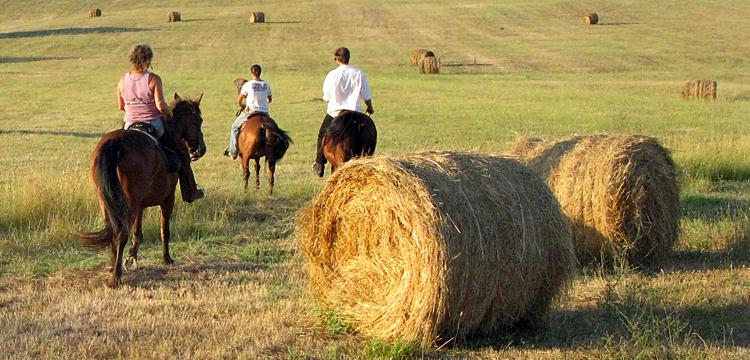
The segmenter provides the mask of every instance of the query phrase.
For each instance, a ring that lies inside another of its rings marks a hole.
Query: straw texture
[[[351,160],[330,177],[317,197],[301,210],[297,230],[298,244],[308,263],[312,292],[321,305],[346,317],[364,334],[386,340],[418,341],[425,347],[443,343],[455,337],[491,333],[523,321],[540,322],[554,297],[563,287],[575,267],[569,225],[553,196],[541,178],[514,159],[463,153],[429,152],[398,158],[376,158]]]

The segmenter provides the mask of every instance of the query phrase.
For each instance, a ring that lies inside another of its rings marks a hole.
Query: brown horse
[[[249,174],[250,176],[249,165],[250,159],[254,160],[256,191],[259,189],[260,185],[259,175],[260,167],[259,159],[265,156],[265,161],[268,173],[269,189],[269,194],[273,195],[274,177],[276,162],[282,159],[292,141],[286,132],[280,129],[272,118],[263,113],[254,113],[249,116],[247,121],[241,126],[238,138],[238,154],[243,171],[244,186],[247,190]]]
[[[367,115],[363,113],[354,111],[344,111],[335,117],[328,128],[322,141],[323,151],[325,157],[328,163],[330,163],[332,173],[345,162],[354,157],[365,156],[370,156],[374,153],[377,141],[377,133],[375,125],[371,118]]]
[[[112,275],[107,285],[114,288],[120,284],[123,264],[123,251],[130,235],[131,225],[135,228],[132,244],[126,264],[136,264],[138,248],[142,240],[142,217],[144,208],[159,205],[161,210],[161,235],[163,252],[162,259],[165,264],[174,263],[169,253],[169,244],[170,234],[169,223],[175,200],[175,188],[178,181],[178,173],[169,168],[165,154],[154,138],[140,131],[119,129],[105,134],[94,149],[91,162],[91,175],[97,190],[97,195],[105,227],[99,231],[79,234],[81,244],[101,248],[109,246],[111,250],[110,264],[112,268]],[[165,129],[162,141],[172,141],[194,160],[204,155],[206,150],[201,127],[203,121],[199,107],[202,95],[195,100],[183,100],[175,93],[174,101],[170,105],[172,117],[164,121]]]

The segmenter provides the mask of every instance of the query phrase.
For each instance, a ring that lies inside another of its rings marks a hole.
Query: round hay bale
[[[473,154],[443,152],[417,154],[400,158],[368,158],[349,161],[330,177],[319,194],[300,211],[297,230],[298,244],[307,261],[313,294],[321,306],[342,315],[366,335],[386,340],[418,341],[426,347],[469,335],[492,333],[522,321],[541,321],[554,297],[563,287],[575,267],[569,225],[552,194],[541,178],[514,159]]]
[[[418,69],[420,73],[425,74],[440,74],[441,62],[437,57],[433,56],[428,56],[421,59],[419,63]]]
[[[429,56],[435,56],[435,55],[432,51],[425,49],[418,49],[413,51],[410,60],[410,64],[414,66],[419,66],[419,64],[422,58]]]
[[[179,11],[171,11],[169,12],[168,13],[168,22],[177,22],[181,21],[181,15]]]
[[[637,135],[595,135],[582,137],[573,137],[561,141],[544,143],[537,142],[530,147],[517,146],[516,154],[532,168],[544,177],[573,225],[573,240],[580,263],[622,261],[635,265],[645,265],[659,260],[668,254],[677,238],[679,217],[681,212],[675,166],[668,152],[654,138]]]
[[[89,10],[89,17],[99,17],[102,15],[101,10],[101,9],[96,8]]]
[[[593,13],[586,15],[581,18],[583,23],[586,25],[593,25],[597,24],[599,19],[597,14],[596,13]]]
[[[250,16],[250,22],[253,23],[264,23],[265,21],[265,16],[263,12],[252,12]]]
[[[686,98],[696,98],[710,100],[716,100],[717,82],[712,80],[689,80],[685,85],[682,90],[682,96]]]

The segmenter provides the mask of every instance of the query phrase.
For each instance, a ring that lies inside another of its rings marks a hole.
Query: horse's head
[[[174,96],[174,101],[171,105],[172,111],[172,121],[170,121],[175,136],[180,138],[187,146],[192,160],[196,160],[201,157],[206,153],[206,148],[201,128],[203,120],[201,115],[200,104],[203,94],[194,100],[183,100],[176,92]]]

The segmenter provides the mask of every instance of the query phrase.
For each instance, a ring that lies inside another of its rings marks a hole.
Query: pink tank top
[[[123,77],[123,87],[121,94],[124,101],[125,115],[124,120],[130,122],[138,122],[156,119],[162,117],[156,106],[154,94],[148,85],[150,73],[147,71],[137,77],[132,75],[128,72]]]

